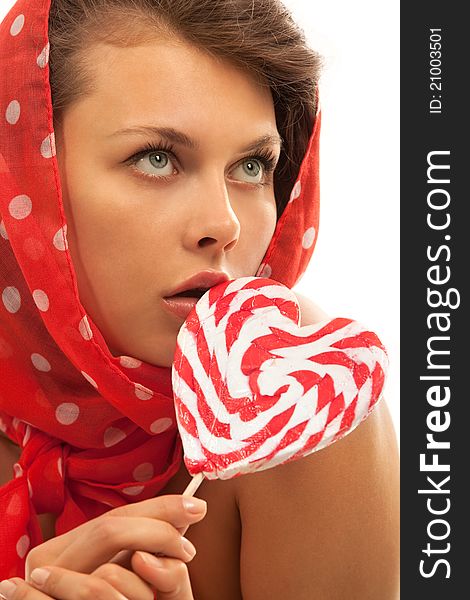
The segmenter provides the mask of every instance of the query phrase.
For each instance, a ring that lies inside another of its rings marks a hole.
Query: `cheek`
[[[241,221],[241,228],[240,241],[244,251],[244,264],[249,267],[250,274],[254,274],[257,270],[268,248],[277,225],[277,214],[274,200],[271,202],[260,203],[242,216]]]
[[[133,302],[137,290],[145,289],[144,272],[138,267],[147,263],[143,241],[146,235],[146,228],[138,230],[136,216],[129,202],[117,202],[118,196],[115,191],[106,186],[106,194],[94,181],[95,185],[84,188],[79,186],[68,190],[74,194],[64,195],[64,208],[67,220],[69,248],[76,275],[80,298],[86,309],[93,313],[114,310]]]
[[[253,242],[256,246],[258,251],[264,254],[269,245],[275,230],[277,223],[277,212],[274,197],[273,199],[259,206],[255,214],[251,216],[250,222],[253,238]]]

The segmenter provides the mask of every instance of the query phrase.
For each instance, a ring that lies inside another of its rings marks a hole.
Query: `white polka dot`
[[[28,425],[27,424],[25,434],[22,441],[22,446],[25,447],[30,438],[31,432],[31,427]]]
[[[293,188],[291,193],[289,202],[291,202],[299,197],[301,192],[301,184],[300,180],[296,182]]]
[[[25,557],[30,545],[30,540],[29,536],[25,534],[25,535],[21,536],[16,545],[16,549],[18,556],[22,559]]]
[[[10,33],[13,37],[19,34],[24,26],[25,18],[23,14],[19,14],[15,19],[12,24],[10,29]]]
[[[58,472],[61,478],[63,475],[63,464],[62,457],[59,457],[57,461],[57,466]]]
[[[166,431],[171,427],[173,423],[172,419],[168,418],[160,418],[153,422],[150,427],[150,431],[153,433],[157,434],[162,433]]]
[[[19,220],[26,218],[31,213],[32,209],[32,202],[30,198],[26,195],[21,194],[17,196],[12,199],[9,205],[9,212],[12,217]]]
[[[113,508],[115,508],[115,504],[111,502],[101,499],[100,498],[100,503],[104,503],[102,504],[109,506]]]
[[[49,58],[50,43],[48,42],[41,52],[37,58],[37,63],[40,68],[44,68],[47,65]]]
[[[152,464],[147,462],[148,463],[143,463],[137,466],[133,471],[133,476],[136,481],[147,481],[153,478],[154,474],[154,468]]]
[[[33,291],[33,298],[37,308],[43,312],[46,312],[49,308],[49,299],[47,295],[43,290],[38,289]]]
[[[6,424],[4,422],[0,416],[0,432],[1,430],[4,434],[6,432],[7,428]]]
[[[48,372],[51,370],[51,366],[49,362],[46,358],[41,355],[37,353],[33,353],[31,356],[31,360],[35,368],[40,371],[44,372]]]
[[[259,276],[268,278],[271,277],[272,273],[272,269],[270,265],[268,264],[262,264],[259,270]]]
[[[123,367],[128,368],[137,368],[141,366],[143,362],[139,360],[128,356],[121,356],[120,359],[120,363]]]
[[[81,372],[83,376],[91,385],[97,389],[98,389],[98,386],[94,379],[85,372],[83,371],[81,371]]]
[[[27,482],[29,497],[32,498],[33,494],[33,492],[31,484],[28,478],[27,477]]]
[[[88,319],[86,314],[81,320],[79,324],[79,329],[80,333],[84,339],[88,341],[89,340],[93,337],[93,333],[89,324],[89,323]]]
[[[123,493],[133,496],[140,494],[145,488],[145,486],[131,486],[122,489]]]
[[[307,249],[311,247],[314,241],[316,232],[314,227],[309,227],[305,232],[303,236],[302,243],[302,248]]]
[[[4,220],[0,221],[0,233],[1,237],[8,241],[8,235],[3,221]]]
[[[8,504],[6,509],[6,513],[10,515],[17,515],[21,513],[22,507],[22,503],[21,498],[19,494],[15,493],[11,498]]]
[[[15,417],[14,417],[12,421],[12,424],[15,429],[16,430],[21,422],[19,418]]]
[[[17,100],[13,100],[8,104],[5,115],[6,120],[9,124],[13,125],[17,123],[19,119],[21,110],[20,104]]]
[[[57,249],[61,251],[65,251],[68,247],[67,236],[67,225],[65,225],[57,231],[53,238],[53,244]]]
[[[57,421],[63,425],[69,425],[73,423],[78,419],[79,413],[79,408],[76,404],[72,403],[62,403],[56,408],[55,415]]]
[[[55,136],[53,131],[42,141],[40,149],[41,155],[45,158],[50,158],[56,155]]]
[[[117,428],[111,427],[105,431],[104,436],[104,446],[108,447],[112,446],[120,442],[126,438],[126,434],[121,430]]]
[[[13,467],[14,473],[15,478],[18,478],[22,476],[23,474],[23,469],[20,464],[16,463],[15,463]]]
[[[17,288],[13,287],[8,287],[3,290],[2,295],[2,300],[5,307],[7,311],[13,314],[14,313],[18,312],[21,305],[21,297],[19,292]]]
[[[140,384],[136,383],[135,386],[135,395],[141,400],[146,400],[150,399],[153,395],[153,391],[145,387]]]

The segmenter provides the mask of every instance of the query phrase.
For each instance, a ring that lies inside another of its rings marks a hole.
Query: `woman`
[[[396,598],[397,547],[396,445],[387,409],[383,402],[355,432],[321,452],[272,470],[227,481],[205,481],[197,492],[200,500],[186,505],[180,495],[190,479],[184,465],[175,423],[170,374],[176,335],[194,302],[178,292],[246,275],[267,275],[292,287],[305,269],[314,247],[318,221],[318,149],[319,117],[315,117],[318,61],[284,7],[275,0],[246,1],[56,0],[18,1],[1,26],[2,105],[1,268],[2,306],[0,414],[3,436],[0,501],[2,547],[0,592],[7,598],[171,598],[175,599]],[[324,319],[326,314],[308,299],[300,298],[303,325]]]

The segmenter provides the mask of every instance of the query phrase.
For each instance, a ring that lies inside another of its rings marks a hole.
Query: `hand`
[[[26,559],[26,582],[16,578],[17,588],[12,598],[63,598],[67,600],[90,598],[122,599],[121,593],[130,600],[153,599],[153,588],[158,592],[158,598],[170,597],[175,600],[193,600],[186,564],[194,557],[195,550],[191,543],[183,538],[180,532],[184,531],[193,523],[200,521],[206,514],[206,503],[201,500],[174,495],[160,497],[116,508],[62,535],[52,539],[31,550]],[[50,567],[51,576],[42,589],[44,593],[35,590],[31,575],[33,568]],[[150,553],[163,554],[161,568],[152,563],[154,558]],[[193,512],[185,505],[189,500],[194,506]]]
[[[31,584],[19,578],[13,578],[0,584],[0,598],[4,597],[8,600],[78,600],[154,600],[154,592],[139,576],[118,565],[109,563],[100,567],[90,575],[82,574],[55,566],[33,570]],[[136,552],[132,560],[134,568],[148,582],[152,584],[157,593],[157,600],[194,600],[187,568],[184,562],[177,559],[155,557],[148,553]],[[48,578],[44,580],[40,575]],[[6,587],[1,586],[6,583]]]

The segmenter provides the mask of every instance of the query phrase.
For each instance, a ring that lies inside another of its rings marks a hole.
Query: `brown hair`
[[[87,64],[87,46],[98,41],[118,46],[130,46],[154,38],[157,30],[161,35],[176,36],[215,56],[228,60],[246,69],[269,85],[273,99],[278,129],[283,141],[280,159],[274,175],[274,187],[278,216],[282,213],[298,173],[313,125],[316,108],[316,91],[321,62],[319,55],[308,46],[303,32],[293,20],[290,11],[278,0],[51,0],[49,24],[50,57],[49,62],[51,90],[55,123],[59,125],[61,112],[82,96],[91,92],[93,84],[92,65]]]

